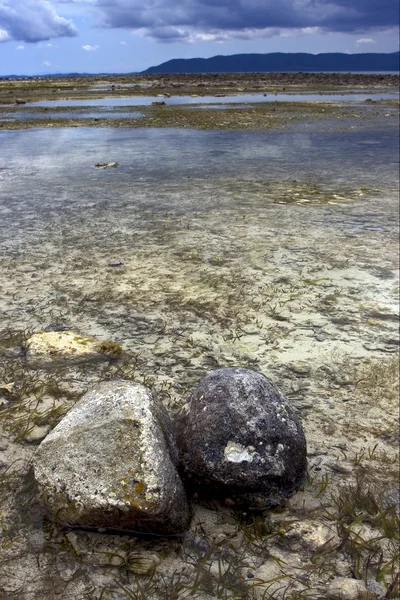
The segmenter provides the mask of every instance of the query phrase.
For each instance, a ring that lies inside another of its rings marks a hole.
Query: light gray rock
[[[375,600],[384,599],[387,592],[387,590],[382,584],[377,582],[373,580],[367,580],[366,585],[367,590],[371,594],[372,600]]]
[[[369,592],[364,582],[363,581],[349,578],[337,577],[330,583],[326,592],[328,600],[373,600],[375,596]]]
[[[189,523],[189,510],[182,483],[177,472],[178,454],[171,423],[165,410],[148,389],[141,385],[125,381],[111,381],[100,384],[86,394],[42,442],[35,453],[33,461],[35,476],[42,499],[54,519],[65,525],[83,527],[171,534],[183,531]]]
[[[260,509],[279,504],[300,486],[304,478],[306,469],[306,443],[304,433],[296,413],[280,393],[262,374],[242,368],[223,368],[215,371],[203,378],[190,397],[184,410],[177,421],[179,446],[182,452],[182,469],[190,486],[200,494],[219,498],[230,504]]]

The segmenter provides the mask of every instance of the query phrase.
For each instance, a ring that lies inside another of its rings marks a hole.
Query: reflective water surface
[[[389,100],[398,98],[398,93],[359,93],[337,94],[329,93],[305,94],[271,93],[265,94],[261,93],[229,95],[220,97],[216,96],[172,96],[168,98],[156,96],[148,96],[112,97],[93,99],[76,100],[72,99],[41,101],[27,103],[26,106],[56,107],[73,106],[149,106],[154,102],[165,101],[167,105],[182,104],[211,104],[277,102],[336,102],[340,101],[353,102],[361,102],[371,99],[376,101],[383,100]]]
[[[170,180],[178,182],[194,176],[199,179],[209,177],[278,178],[352,183],[362,186],[383,187],[392,186],[397,182],[398,144],[396,132],[380,131],[352,132],[318,133],[318,124],[314,124],[314,131],[267,132],[207,131],[176,129],[75,129],[63,128],[28,131],[1,132],[0,165],[7,168],[2,173],[13,179],[16,175],[30,178],[32,190],[45,179],[49,186],[63,182],[78,181],[82,197],[93,185],[93,165],[100,160],[116,160],[121,167],[112,174],[114,186],[123,188],[127,182],[148,179],[155,183]]]
[[[6,119],[2,119],[0,115],[0,120],[5,120],[9,121],[23,119],[76,119],[109,118],[113,119],[118,118],[140,118],[144,116],[143,114],[137,111],[123,112],[111,112],[107,111],[89,112],[49,112],[45,111],[41,112],[18,111],[9,113]]]

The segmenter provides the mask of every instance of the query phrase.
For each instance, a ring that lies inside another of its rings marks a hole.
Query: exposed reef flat
[[[256,131],[286,129],[297,123],[320,123],[321,128],[327,128],[331,131],[345,130],[354,125],[355,119],[359,121],[358,127],[374,125],[376,121],[382,119],[393,124],[397,122],[399,104],[397,100],[389,100],[350,106],[342,102],[312,102],[292,103],[278,102],[271,104],[248,104],[244,106],[228,105],[222,109],[212,104],[207,105],[207,110],[200,106],[188,105],[175,105],[156,107],[141,106],[139,118],[137,112],[137,107],[113,110],[112,118],[103,115],[101,110],[90,107],[91,117],[86,116],[82,108],[68,108],[68,116],[65,108],[44,109],[33,107],[26,109],[27,115],[19,109],[8,109],[0,106],[0,130],[10,130],[59,127],[168,128],[174,127],[213,130],[252,130]]]
[[[0,129],[19,129],[60,126],[83,127],[173,127],[211,129],[252,129],[257,130],[281,128],[293,121],[320,120],[330,116],[337,121],[354,116],[369,119],[398,108],[398,75],[295,73],[261,73],[255,74],[190,75],[126,75],[95,77],[54,78],[21,80],[0,80]],[[206,111],[197,105],[179,106],[168,103],[169,96],[222,97],[257,93],[266,95],[277,94],[304,94],[304,101],[296,103],[282,101],[255,105],[248,98],[245,107],[239,98],[237,105],[231,104],[222,110],[215,106],[211,98]],[[166,98],[166,105],[140,107],[140,116],[133,106],[125,106],[123,110],[113,107],[112,119],[100,109],[92,106],[84,108],[68,107],[59,108],[50,105],[46,107],[31,106],[30,102],[47,101],[89,101],[107,99],[108,106],[112,100],[133,98],[138,103],[141,97],[160,96]],[[364,106],[349,106],[345,98],[356,92],[371,94]],[[393,100],[376,101],[376,93],[394,93]],[[339,94],[336,102],[323,102],[323,93]],[[308,94],[321,94],[320,102],[309,102]]]

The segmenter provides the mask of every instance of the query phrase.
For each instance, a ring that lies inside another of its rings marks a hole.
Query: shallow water
[[[73,106],[147,106],[155,102],[165,101],[167,105],[186,104],[210,104],[279,102],[363,102],[369,99],[377,101],[382,100],[393,100],[398,98],[398,93],[371,93],[327,94],[320,93],[316,94],[263,93],[228,95],[222,97],[212,96],[173,96],[166,98],[155,96],[108,97],[106,98],[77,100],[69,99],[62,100],[40,101],[27,103],[26,106],[56,107]]]
[[[363,446],[374,447],[377,439],[392,461],[393,449],[389,442],[396,411],[381,394],[371,400],[373,428],[368,421],[366,405],[353,398],[353,388],[341,387],[327,374],[335,368],[334,353],[362,360],[385,356],[395,348],[396,274],[398,179],[398,133],[382,125],[374,130],[321,133],[319,123],[311,123],[306,133],[303,126],[276,132],[205,131],[177,129],[55,128],[0,132],[0,320],[2,329],[53,328],[54,324],[119,342],[130,355],[127,370],[112,374],[150,383],[173,412],[204,373],[219,366],[240,365],[257,368],[274,378],[300,411],[309,444],[329,460],[346,443],[346,471],[336,471],[317,465],[319,476],[329,477],[329,495],[354,469],[353,454]],[[161,577],[169,579],[188,565],[187,553],[192,537],[206,546],[231,526],[228,542],[231,554],[233,538],[242,549],[233,514],[226,523],[216,509],[194,506],[195,519],[185,540],[140,540],[134,537],[65,530],[45,520],[26,473],[35,444],[19,438],[21,426],[11,411],[7,416],[10,429],[3,444],[4,465],[26,465],[16,476],[10,492],[0,491],[3,557],[0,561],[0,595],[21,600],[58,597],[62,600],[104,599],[123,600],[136,585],[129,564],[120,568],[98,557],[129,552],[136,556],[146,550],[159,556]],[[99,365],[63,371],[60,378],[80,394],[105,374]],[[299,378],[286,366],[301,359],[313,368],[307,378]],[[323,575],[317,563],[316,581],[322,598],[331,578],[331,569]],[[390,316],[381,329],[366,319],[372,310]],[[301,497],[321,505],[319,482],[315,489],[308,486]],[[360,440],[344,437],[344,427],[364,427]],[[25,398],[16,418],[29,419],[32,400]],[[94,165],[117,160],[119,168],[99,169]],[[149,591],[148,599],[164,600],[166,593]],[[337,433],[324,433],[332,421],[340,423]],[[245,548],[256,565],[257,550]],[[285,519],[299,520],[288,508]],[[206,561],[204,551],[200,549],[196,560]],[[73,404],[68,400],[60,406],[64,412]],[[217,561],[226,552],[218,545]],[[341,362],[335,376],[343,376]],[[121,594],[120,581],[128,592]],[[377,414],[380,401],[385,408]]]
[[[398,186],[398,139],[396,133],[385,130],[341,133],[319,133],[317,123],[309,133],[298,130],[271,132],[206,131],[175,129],[115,129],[59,128],[1,132],[0,137],[0,251],[3,257],[25,253],[27,261],[38,260],[28,256],[31,251],[58,253],[59,240],[73,238],[76,252],[97,265],[99,255],[125,255],[133,241],[145,248],[147,234],[163,238],[164,221],[180,222],[192,218],[200,229],[202,219],[210,220],[218,228],[236,222],[237,215],[249,213],[259,220],[269,216],[273,229],[277,228],[277,241],[291,235],[290,228],[319,231],[318,235],[352,237],[357,235],[396,239],[395,205]],[[117,161],[119,168],[97,169],[95,164]],[[235,241],[228,233],[220,252],[226,252]],[[218,237],[211,244],[207,241],[213,226],[209,224],[204,232],[206,245],[214,246]],[[106,234],[107,226],[116,234],[115,242]],[[168,245],[168,251],[172,253],[180,238]],[[90,321],[82,325],[86,330],[94,325]],[[241,265],[241,257],[234,252],[236,262]],[[182,240],[191,234],[185,231]],[[107,323],[114,330],[112,319]],[[14,312],[8,311],[7,321]]]
[[[38,119],[77,119],[108,118],[112,119],[117,118],[141,118],[145,115],[137,111],[123,112],[111,112],[107,111],[89,112],[58,112],[54,113],[46,111],[44,112],[39,112],[19,111],[17,112],[9,113],[5,119],[2,119],[0,114],[0,120],[13,121],[11,120]]]
[[[6,167],[6,177],[30,177],[33,189],[45,179],[50,187],[55,183],[80,180],[81,195],[84,196],[87,185],[93,186],[94,163],[114,160],[120,163],[120,169],[110,172],[117,188],[132,182],[147,180],[160,184],[164,181],[187,181],[188,177],[194,176],[199,179],[210,177],[260,178],[272,180],[281,177],[303,181],[345,182],[363,187],[393,187],[397,181],[398,155],[397,132],[377,131],[321,134],[317,132],[318,125],[314,125],[314,131],[302,132],[252,132],[208,131],[173,129],[78,129],[61,128],[30,131],[1,132],[0,166]]]

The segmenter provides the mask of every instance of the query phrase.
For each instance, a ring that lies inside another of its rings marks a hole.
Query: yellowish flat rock
[[[105,358],[110,355],[103,348],[104,343],[94,338],[83,336],[73,331],[64,331],[60,332],[43,332],[34,334],[28,341],[27,346],[28,350],[27,357],[29,363],[52,363],[61,360],[69,360],[76,361],[99,358]]]

